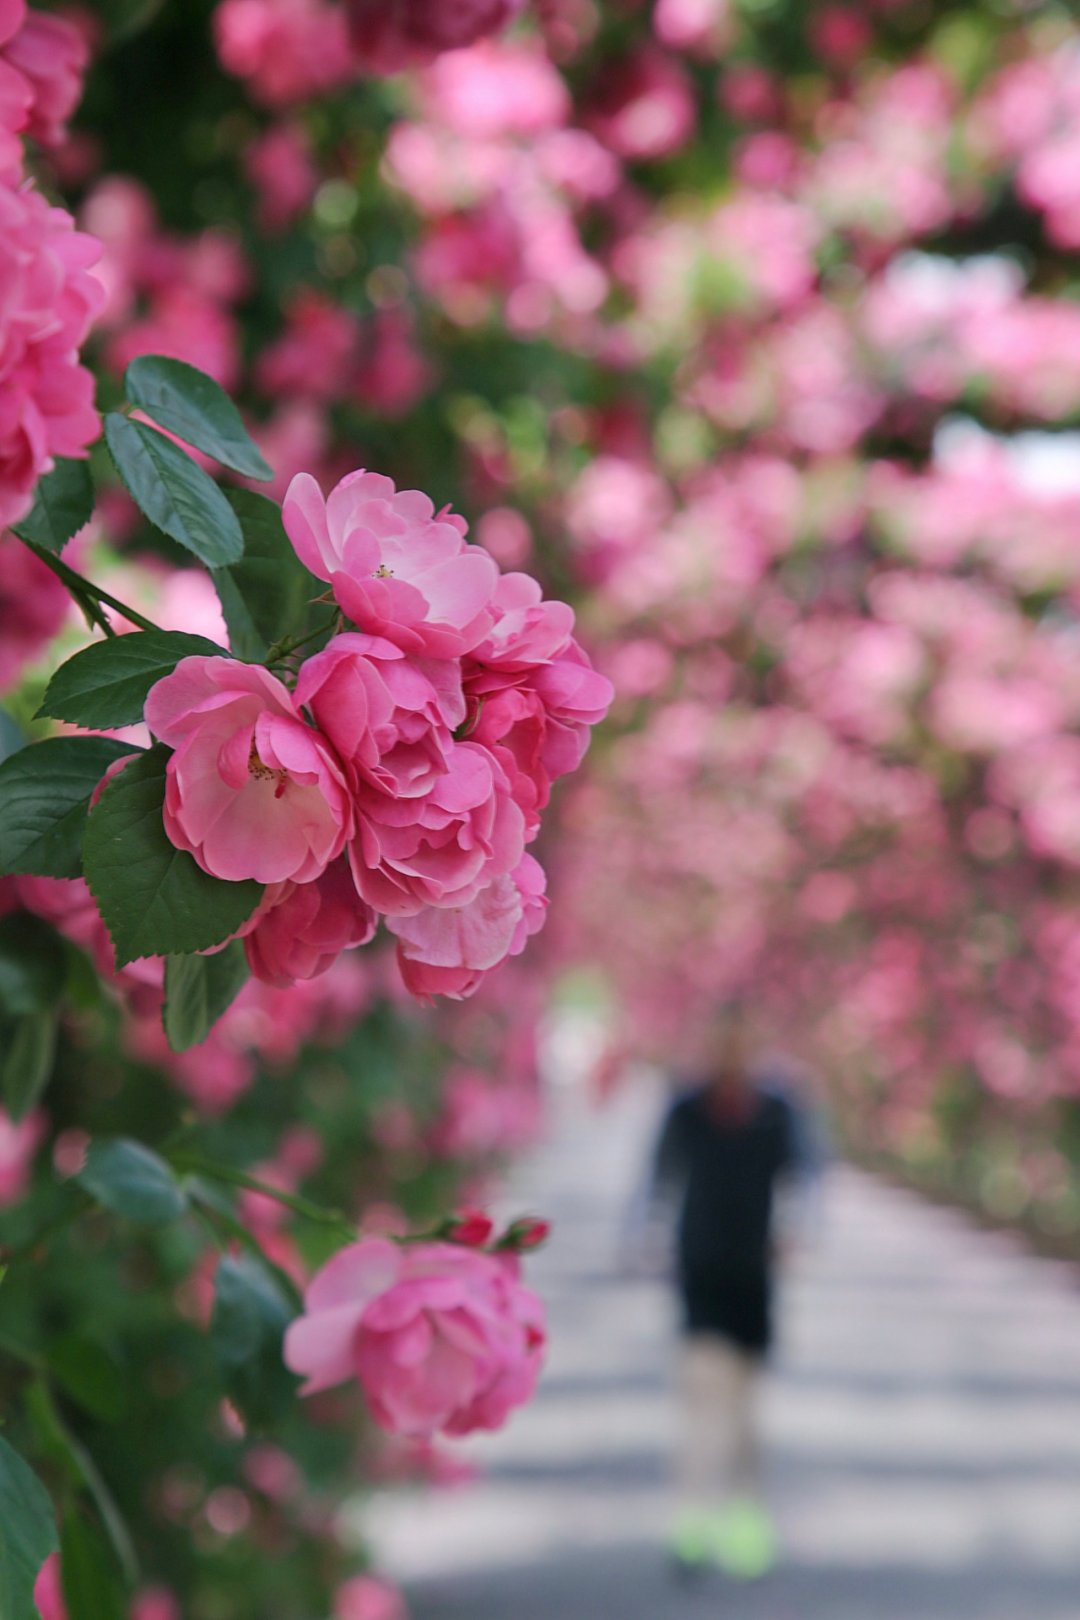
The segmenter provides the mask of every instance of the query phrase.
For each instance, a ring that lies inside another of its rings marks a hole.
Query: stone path
[[[426,1496],[386,1498],[375,1505],[375,1543],[386,1569],[406,1587],[415,1620],[677,1620],[730,1615],[742,1620],[1080,1620],[1080,1280],[1068,1266],[1033,1258],[1012,1242],[841,1166],[830,1174],[821,1240],[789,1278],[783,1312],[784,1342],[767,1401],[771,1488],[784,1546],[783,1567],[751,1589],[717,1578],[686,1591],[671,1584],[661,1552],[669,1508],[666,1455],[671,1427],[669,1302],[661,1287],[617,1274],[618,1225],[654,1120],[655,1102],[639,1091],[595,1116],[567,1097],[551,1142],[519,1176],[511,1206],[555,1214],[557,1236],[531,1269],[550,1306],[554,1347],[539,1398],[502,1433],[473,1446],[486,1471],[479,1482]]]

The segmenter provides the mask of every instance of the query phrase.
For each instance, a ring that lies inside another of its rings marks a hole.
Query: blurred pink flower
[[[47,1128],[45,1116],[39,1111],[29,1114],[16,1124],[0,1107],[0,1208],[16,1203],[24,1196],[28,1187],[33,1157],[45,1136]]]
[[[441,53],[471,45],[482,37],[502,30],[524,7],[525,0],[345,0],[351,42],[355,61],[363,71],[385,75],[428,62]]]
[[[338,1588],[334,1596],[333,1620],[408,1620],[407,1610],[400,1592],[385,1581],[369,1575],[361,1575],[348,1580]]]
[[[397,1243],[371,1237],[338,1252],[316,1276],[305,1294],[305,1313],[286,1330],[285,1359],[291,1370],[307,1378],[302,1392],[309,1395],[356,1377],[377,1423],[393,1433],[427,1438],[439,1431],[454,1435],[501,1427],[512,1408],[529,1399],[539,1374],[545,1338],[543,1308],[537,1296],[522,1286],[517,1260],[443,1243]]]

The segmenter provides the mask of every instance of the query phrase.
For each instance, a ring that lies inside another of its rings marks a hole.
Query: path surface
[[[753,1588],[734,1589],[720,1578],[685,1592],[670,1583],[660,1550],[669,1507],[665,1454],[671,1427],[669,1306],[662,1289],[615,1274],[617,1224],[653,1119],[650,1099],[638,1093],[596,1120],[568,1099],[553,1141],[519,1177],[513,1205],[556,1214],[557,1236],[531,1269],[549,1304],[554,1346],[539,1398],[502,1433],[475,1448],[487,1471],[480,1482],[414,1500],[387,1498],[375,1508],[375,1548],[408,1592],[414,1620],[676,1620],[731,1615],[741,1620],[1080,1620],[1080,1288],[1075,1272],[842,1167],[831,1174],[823,1239],[788,1284],[783,1344],[768,1402],[772,1490],[785,1551],[782,1568]]]

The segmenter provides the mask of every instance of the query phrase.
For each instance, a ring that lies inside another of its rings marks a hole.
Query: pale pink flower
[[[363,72],[389,74],[428,62],[444,51],[460,49],[501,30],[522,10],[526,0],[345,0],[354,59]]]
[[[287,988],[296,981],[312,979],[327,971],[343,950],[361,946],[373,937],[377,917],[357,894],[345,861],[335,861],[312,883],[285,883],[269,891],[253,922],[243,929],[246,957],[254,977],[280,988]]]
[[[539,1374],[545,1338],[543,1307],[536,1295],[522,1286],[517,1259],[444,1243],[397,1244],[375,1236],[340,1250],[316,1276],[306,1292],[304,1314],[286,1330],[285,1359],[291,1370],[307,1378],[302,1393],[313,1394],[356,1377],[378,1425],[392,1432],[426,1438],[439,1431],[454,1435],[501,1427],[512,1409],[530,1398]]]
[[[397,961],[403,982],[412,995],[425,1002],[440,994],[459,1001],[473,995],[486,975],[524,949],[527,939],[543,926],[547,904],[545,872],[534,858],[526,854],[512,874],[497,877],[467,905],[451,908],[428,906],[413,915],[387,918],[387,927],[398,939]]]
[[[486,749],[470,741],[453,742],[446,755],[446,768],[426,794],[415,798],[395,798],[362,782],[356,788],[357,833],[348,850],[357,889],[365,900],[384,916],[408,917],[425,906],[465,908],[494,879],[512,871],[524,853],[525,824],[523,814],[511,795],[509,779],[498,760]]]
[[[100,286],[88,272],[98,256],[99,246],[91,237],[75,231],[71,217],[61,208],[51,208],[33,187],[10,185],[0,178],[0,529],[18,521],[30,509],[35,482],[53,467],[54,456],[84,457],[87,445],[99,436],[100,422],[94,407],[94,379],[78,362],[78,350],[104,298]]]
[[[334,1594],[333,1620],[408,1620],[407,1611],[400,1592],[385,1581],[369,1575],[360,1575],[345,1582]]]
[[[272,235],[282,231],[308,208],[317,188],[319,177],[306,130],[299,123],[281,122],[270,127],[244,149],[243,167],[258,196],[258,218],[263,229]]]
[[[262,667],[214,657],[188,657],[149,691],[144,712],[150,731],[175,750],[168,763],[164,820],[171,842],[192,854],[207,873],[229,880],[253,879],[261,883],[310,882],[340,853],[352,829],[353,816],[343,771],[329,744],[302,719],[286,687]]]
[[[391,479],[361,470],[345,477],[325,499],[311,474],[298,474],[289,487],[283,507],[284,526],[301,560],[319,578],[329,581],[341,608],[361,629],[386,638],[407,651],[442,657],[457,657],[482,639],[492,622],[490,605],[498,577],[497,565],[478,547],[465,544],[465,523],[447,510],[436,514],[431,500],[420,491],[397,491]]]

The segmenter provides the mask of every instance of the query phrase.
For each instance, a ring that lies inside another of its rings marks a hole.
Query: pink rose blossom
[[[361,783],[356,790],[357,833],[348,851],[358,891],[381,915],[400,917],[412,915],[425,906],[461,908],[473,901],[494,879],[514,870],[524,851],[525,819],[511,796],[509,779],[496,757],[477,744],[468,741],[453,743],[446,754],[446,770],[423,797],[394,797]]]
[[[398,964],[403,983],[413,996],[428,1002],[437,994],[461,1001],[472,995],[488,973],[524,949],[527,938],[542,928],[547,905],[545,872],[534,858],[525,854],[514,873],[494,879],[471,903],[460,907],[425,907],[414,915],[388,918],[387,926],[398,939]]]
[[[363,1389],[375,1421],[390,1432],[426,1438],[439,1431],[456,1435],[501,1427],[512,1408],[530,1399],[540,1370],[545,1339],[543,1307],[536,1295],[521,1285],[517,1260],[441,1242],[397,1244],[377,1237],[365,1239],[338,1252],[316,1276],[305,1294],[305,1314],[288,1327],[284,1357],[291,1370],[307,1378],[302,1393],[313,1394],[355,1377]]]
[[[341,608],[361,629],[386,638],[407,651],[442,657],[457,657],[482,639],[492,622],[490,605],[499,573],[493,560],[478,547],[466,545],[464,521],[445,510],[437,515],[429,498],[419,491],[397,491],[391,479],[361,470],[345,477],[325,500],[311,475],[300,473],[289,486],[283,509],[284,526],[301,560],[319,578],[329,581]]]
[[[214,38],[219,58],[226,71],[248,81],[252,95],[267,106],[281,108],[338,87],[350,78],[354,70],[350,60],[344,14],[339,6],[327,4],[325,0],[221,0],[214,17]]]
[[[0,529],[20,520],[31,507],[34,484],[52,467],[55,456],[81,457],[100,431],[91,374],[78,364],[78,350],[104,298],[100,286],[87,271],[98,257],[98,244],[90,237],[75,231],[71,217],[61,208],[51,208],[33,187],[17,187],[0,178]]]
[[[304,661],[297,680],[296,703],[310,712],[343,761],[354,768],[362,780],[394,798],[415,798],[429,793],[448,769],[453,730],[465,722],[466,709],[457,662],[409,657],[391,642],[377,637],[347,633],[334,637],[323,651]]]
[[[265,669],[220,657],[188,657],[149,691],[144,713],[151,732],[176,750],[168,764],[164,817],[167,834],[177,847],[189,851],[206,872],[224,879],[306,883],[318,877],[342,849],[352,829],[352,812],[343,771],[329,744],[302,719],[287,689]]]
[[[346,1581],[334,1595],[333,1620],[408,1620],[406,1607],[399,1591],[384,1581],[368,1575],[361,1575]]]
[[[76,25],[65,18],[29,8],[19,31],[0,48],[0,59],[23,76],[30,89],[31,99],[25,133],[43,145],[56,146],[65,138],[67,122],[81,99],[83,78],[89,61],[89,52],[85,38]]]
[[[350,36],[355,60],[364,72],[388,74],[429,62],[440,53],[468,46],[485,36],[501,31],[523,8],[524,0],[346,0]]]
[[[243,156],[244,171],[258,194],[258,214],[260,226],[271,235],[281,232],[307,209],[314,196],[319,179],[306,130],[296,122],[282,122],[272,126],[245,148]]]
[[[357,896],[347,865],[339,859],[311,883],[286,883],[269,892],[255,919],[243,930],[246,956],[253,976],[280,989],[322,975],[343,951],[369,943],[377,926],[374,912]]]

